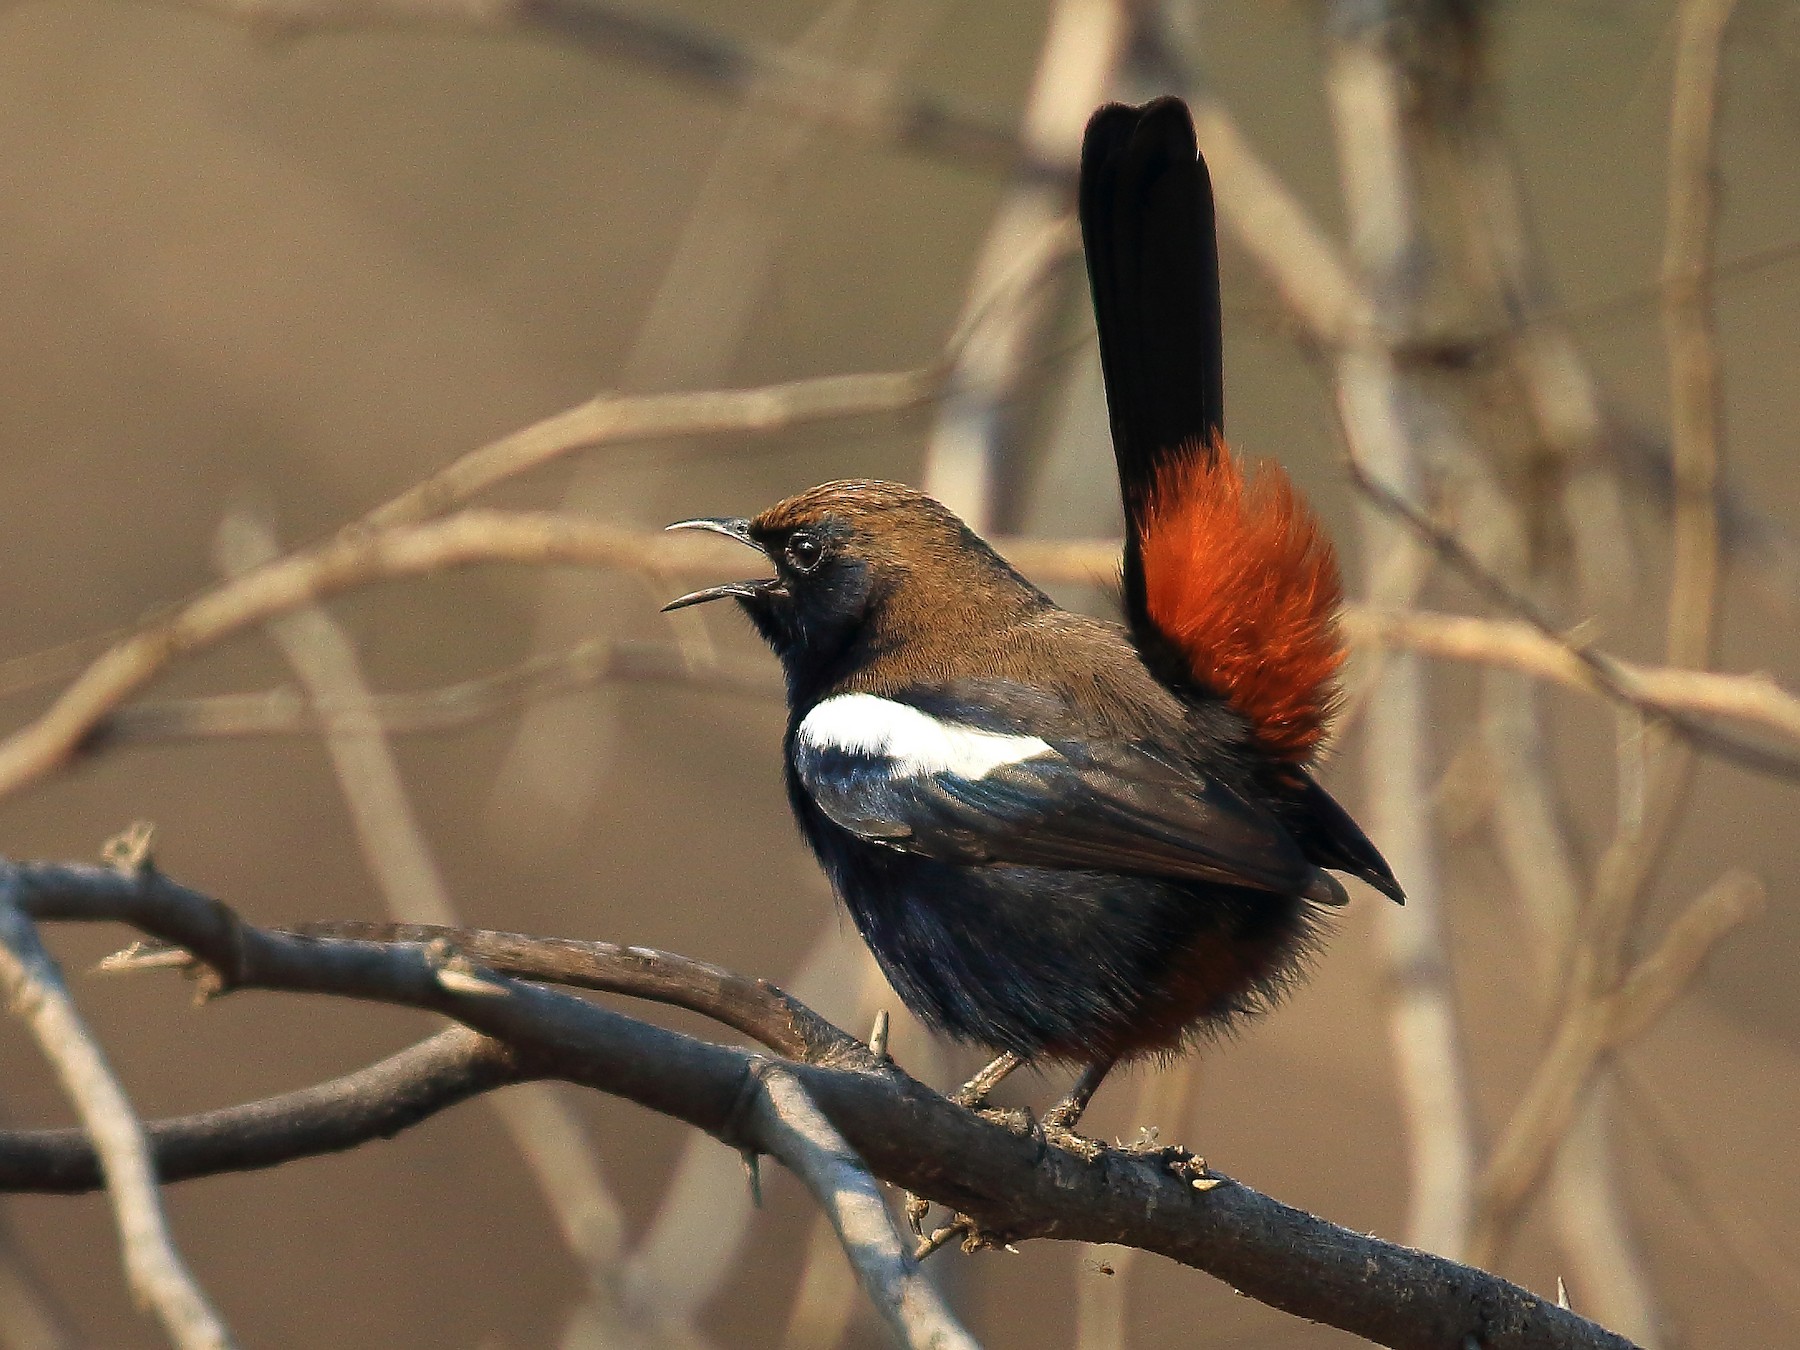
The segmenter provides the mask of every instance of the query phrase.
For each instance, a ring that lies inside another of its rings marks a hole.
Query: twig
[[[1606,654],[1602,662],[1614,678],[1610,686],[1602,682],[1580,653],[1586,644],[1579,638],[1549,636],[1536,624],[1421,611],[1385,611],[1350,605],[1341,622],[1350,642],[1402,647],[1438,658],[1511,670],[1561,685],[1598,694],[1653,718],[1684,714],[1723,717],[1756,725],[1800,742],[1800,699],[1763,674],[1737,674],[1641,665]]]
[[[162,1207],[143,1129],[96,1041],[83,1023],[57,967],[20,904],[20,884],[16,872],[0,872],[0,988],[11,1011],[29,1028],[79,1115],[101,1166],[112,1205],[128,1280],[136,1297],[158,1317],[171,1341],[184,1350],[224,1350],[236,1343],[177,1252]]]
[[[1630,1343],[1497,1278],[1437,1257],[1363,1236],[1284,1206],[1226,1177],[1202,1192],[1161,1158],[1105,1149],[1091,1162],[949,1104],[838,1032],[839,1050],[789,1068],[823,1114],[879,1177],[956,1208],[1015,1241],[1035,1237],[1127,1243],[1209,1271],[1264,1302],[1404,1350],[1437,1350],[1475,1336],[1486,1350],[1624,1350]],[[213,970],[215,988],[258,987],[370,999],[439,1011],[511,1045],[526,1074],[558,1076],[624,1097],[712,1132],[736,1148],[746,1143],[736,1126],[755,1056],[633,1020],[574,997],[486,973],[482,995],[447,987],[432,949],[286,936],[245,925],[223,906],[158,875],[124,877],[103,868],[29,863],[15,868],[20,906],[42,920],[118,920],[191,949]]]
[[[529,1077],[510,1048],[460,1025],[454,1025],[424,1041],[368,1067],[330,1081],[263,1100],[145,1125],[158,1176],[165,1183],[228,1172],[248,1171],[353,1148],[373,1140],[389,1138],[465,1100]],[[104,1185],[97,1155],[85,1131],[78,1129],[0,1131],[0,1192],[82,1193]]]
[[[752,1074],[756,1088],[746,1115],[746,1138],[783,1162],[806,1186],[829,1219],[866,1293],[900,1344],[912,1350],[979,1350],[912,1258],[867,1167],[814,1104],[792,1072],[763,1060]]]
[[[1346,466],[1362,491],[1375,505],[1402,520],[1463,578],[1559,646],[1584,667],[1592,684],[1608,697],[1628,706],[1640,706],[1618,659],[1559,627],[1533,602],[1484,565],[1461,540],[1412,503],[1375,478],[1353,458]],[[1800,781],[1800,759],[1696,721],[1677,706],[1646,706],[1642,707],[1697,748],[1759,772],[1790,781]],[[1680,672],[1697,676],[1704,672]]]
[[[780,697],[778,673],[765,662],[720,661],[706,664],[691,663],[676,644],[634,639],[592,639],[561,653],[532,659],[494,674],[414,692],[371,695],[367,715],[387,735],[435,733],[454,730],[515,709],[520,704],[570,693],[607,681],[655,683],[756,699]],[[176,740],[271,735],[318,734],[324,721],[343,714],[332,700],[309,700],[295,688],[284,686],[257,692],[141,702],[124,707],[101,721],[83,744],[89,754],[131,745]]]
[[[743,99],[756,98],[775,111],[984,172],[1008,171],[1018,163],[1023,149],[1003,119],[960,109],[924,91],[910,89],[877,72],[847,67],[775,45],[737,39],[647,10],[587,0],[180,0],[182,6],[265,27],[301,33],[362,28],[446,27],[477,32],[499,32],[516,28],[548,34],[602,57],[628,60],[710,93]]]
[[[1094,108],[1104,100],[1123,55],[1131,26],[1128,6],[1121,0],[1054,0],[1019,132],[1032,171],[1021,173],[999,205],[970,279],[957,331],[964,335],[925,457],[921,480],[926,491],[956,512],[980,533],[1015,516],[1017,503],[1006,499],[1008,486],[1016,488],[1015,433],[1007,412],[1019,385],[1036,366],[1036,353],[1051,336],[1055,305],[1035,279],[1072,235],[1067,187],[1077,169],[1083,126]]]
[[[662,575],[696,568],[705,555],[686,539],[549,513],[468,510],[438,521],[366,532],[350,531],[282,558],[208,591],[136,631],[96,659],[36,721],[0,742],[0,797],[67,763],[101,721],[177,659],[293,609],[371,583],[480,563],[569,564]],[[1104,575],[1113,564],[1109,545],[1086,558],[1064,546],[1027,545],[1014,551],[1025,568],[1041,558],[1089,579]]]
[[[691,540],[554,514],[470,510],[433,522],[366,533],[350,532],[287,556],[195,598],[124,638],[92,663],[40,718],[0,742],[0,796],[66,764],[74,755],[140,736],[302,731],[303,708],[281,692],[125,708],[123,704],[173,662],[296,607],[376,582],[480,563],[568,564],[608,567],[660,576],[716,575],[721,566]],[[1687,711],[1743,718],[1791,735],[1796,715],[1793,697],[1761,677],[1633,667],[1565,634],[1480,569],[1458,542],[1417,511],[1370,484],[1371,496],[1405,515],[1460,570],[1500,592],[1507,607],[1522,611],[1548,642],[1531,643],[1518,628],[1479,620],[1348,610],[1347,627],[1449,657],[1513,665],[1572,686],[1588,685],[1619,702],[1668,719],[1702,748],[1783,778],[1800,777],[1800,762],[1690,721]],[[547,689],[616,672],[624,678],[680,678],[733,692],[761,682],[732,664],[688,672],[665,648],[621,642],[609,648],[588,646],[568,654],[566,670],[551,660],[483,681],[375,704],[380,723],[391,712],[399,731],[457,725],[495,710],[505,687],[528,691],[541,674]],[[1023,572],[1044,583],[1099,584],[1116,571],[1115,541],[1000,539],[994,542]]]
[[[855,1053],[860,1044],[770,981],[746,978],[712,964],[648,948],[473,928],[360,920],[313,921],[271,931],[303,938],[381,944],[415,944],[458,953],[501,975],[626,996],[698,1012],[787,1058],[823,1062]],[[141,944],[107,959],[100,970],[120,974],[159,968],[192,968],[195,958],[181,947]]]
[[[1733,871],[1696,899],[1671,926],[1658,946],[1613,988],[1580,993],[1560,1018],[1553,1037],[1493,1151],[1482,1178],[1473,1252],[1481,1260],[1492,1260],[1515,1215],[1549,1163],[1600,1060],[1645,1031],[1685,992],[1720,939],[1761,910],[1765,892],[1757,877]]]
[[[1671,665],[1704,666],[1710,662],[1718,575],[1718,525],[1713,503],[1719,479],[1720,401],[1718,363],[1707,272],[1712,260],[1717,203],[1716,144],[1723,36],[1737,0],[1683,0],[1676,13],[1677,39],[1672,102],[1667,223],[1663,263],[1664,323],[1670,363],[1671,425],[1675,491],[1668,653]]]
[[[929,402],[941,385],[942,371],[930,369],[820,377],[747,389],[639,395],[604,394],[473,450],[365,515],[358,524],[369,528],[420,522],[464,505],[492,487],[578,451],[636,441],[675,439],[731,434],[766,434],[825,421],[903,411]]]

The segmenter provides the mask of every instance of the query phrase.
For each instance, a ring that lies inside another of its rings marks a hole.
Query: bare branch
[[[156,1315],[173,1343],[185,1350],[225,1350],[236,1343],[177,1252],[162,1207],[143,1129],[98,1044],[81,1019],[57,967],[20,904],[18,875],[9,871],[0,874],[0,986],[10,1010],[29,1028],[76,1110],[100,1162],[115,1215],[127,1277],[136,1297]]]
[[[739,1032],[786,1058],[818,1063],[856,1053],[861,1044],[769,981],[744,977],[709,963],[648,948],[490,930],[352,920],[307,923],[283,930],[307,937],[390,943],[435,944],[462,954],[499,973],[518,978],[628,996],[694,1011]],[[185,955],[163,947],[111,959],[109,968],[120,971],[166,964],[172,954],[184,965],[191,963]]]
[[[839,1032],[836,1048],[788,1069],[834,1127],[879,1177],[959,1209],[1012,1240],[1040,1237],[1129,1243],[1205,1270],[1274,1306],[1404,1350],[1439,1350],[1473,1336],[1487,1350],[1625,1350],[1629,1343],[1502,1280],[1429,1254],[1380,1242],[1294,1210],[1214,1172],[1205,1191],[1193,1187],[1185,1157],[1103,1150],[1091,1161],[1047,1145],[1036,1135],[955,1107]],[[741,1103],[757,1062],[755,1055],[650,1026],[578,998],[517,982],[467,962],[460,968],[484,987],[476,994],[442,978],[454,950],[299,937],[251,928],[218,903],[154,874],[126,878],[103,868],[31,863],[14,869],[20,906],[42,920],[119,920],[192,949],[214,970],[217,988],[251,987],[307,991],[427,1008],[508,1043],[525,1074],[558,1076],[636,1101],[744,1147]]]
[[[1038,281],[1074,238],[1067,185],[1077,171],[1083,128],[1092,110],[1104,100],[1127,47],[1132,17],[1124,0],[1057,0],[1051,5],[1033,82],[1023,111],[1020,136],[1034,169],[1048,166],[1054,173],[1021,172],[999,205],[970,278],[957,331],[963,335],[925,458],[921,479],[925,492],[946,504],[979,533],[1012,521],[1017,503],[1005,499],[1016,478],[1016,415],[1008,411],[1053,332],[1054,298]]]
[[[1379,507],[1400,519],[1430,545],[1436,556],[1452,565],[1461,576],[1557,644],[1584,667],[1593,684],[1611,698],[1625,705],[1639,706],[1617,658],[1561,629],[1533,602],[1484,565],[1462,541],[1411,502],[1371,476],[1353,459],[1348,466],[1363,492]],[[1678,707],[1643,707],[1695,747],[1750,769],[1789,781],[1800,781],[1800,759],[1695,720]]]
[[[455,1024],[432,1037],[371,1066],[333,1080],[256,1102],[148,1124],[146,1130],[157,1173],[162,1182],[269,1167],[300,1158],[346,1150],[376,1139],[389,1138],[458,1103],[527,1077],[507,1046]],[[88,1192],[103,1185],[98,1156],[83,1129],[0,1131],[0,1192]]]
[[[1340,624],[1351,645],[1403,647],[1434,658],[1518,671],[1537,679],[1617,700],[1650,716],[1678,713],[1736,719],[1800,742],[1800,699],[1765,674],[1735,674],[1645,665],[1608,657],[1621,680],[1618,691],[1601,686],[1567,640],[1550,638],[1527,622],[1427,611],[1389,611],[1352,603],[1344,608]],[[605,681],[677,684],[702,691],[758,698],[779,697],[779,680],[767,662],[729,660],[696,665],[673,643],[628,639],[594,639],[556,655],[537,658],[494,674],[417,692],[374,695],[372,708],[378,724],[388,734],[434,733],[464,727],[536,699],[553,697]],[[103,718],[81,744],[87,754],[145,742],[235,736],[314,734],[335,709],[330,702],[310,703],[292,687],[264,691],[134,703]],[[1096,581],[1117,547],[1107,540],[1059,542],[1002,540],[1002,551],[1023,560],[1030,575],[1042,581]]]
[[[1431,793],[1429,690],[1425,665],[1401,651],[1384,660],[1363,709],[1365,782],[1370,826],[1409,895],[1406,908],[1384,912],[1381,925],[1390,977],[1388,1020],[1409,1152],[1408,1237],[1434,1251],[1460,1257],[1467,1242],[1476,1161],[1469,1077],[1445,941],[1438,851],[1421,804]],[[1341,424],[1356,472],[1409,503],[1424,490],[1428,422],[1444,414],[1428,407],[1397,359],[1397,346],[1417,334],[1428,252],[1416,198],[1414,151],[1406,132],[1405,90],[1413,73],[1402,68],[1395,31],[1398,22],[1386,4],[1344,0],[1332,6],[1326,85],[1353,248],[1374,321],[1338,357],[1335,377]],[[1369,597],[1386,608],[1410,608],[1422,588],[1430,557],[1417,540],[1366,506],[1362,514]]]
[[[1723,717],[1759,726],[1800,742],[1800,699],[1763,674],[1742,675],[1636,664],[1608,654],[1603,660],[1615,679],[1609,688],[1581,656],[1582,643],[1566,638],[1548,636],[1534,623],[1419,611],[1385,611],[1351,605],[1341,621],[1351,642],[1398,646],[1443,659],[1516,670],[1536,678],[1607,697],[1652,717],[1686,714]]]
[[[699,567],[705,547],[679,535],[669,536],[556,514],[468,510],[438,521],[369,532],[350,531],[256,569],[195,598],[116,644],[88,667],[38,720],[0,742],[0,797],[61,766],[84,747],[95,726],[177,659],[293,609],[364,585],[479,563],[568,564],[663,575]],[[1113,566],[1110,544],[1089,558],[1065,547],[1027,544],[1015,551],[1023,567],[1044,559],[1092,580]]]
[[[729,434],[766,434],[819,422],[903,411],[929,402],[942,384],[941,369],[818,377],[748,389],[641,395],[604,394],[473,450],[365,515],[358,524],[369,528],[421,522],[466,504],[492,487],[573,453],[606,445]]]
[[[372,695],[368,711],[377,726],[388,735],[431,733],[454,730],[509,711],[524,703],[574,692],[605,681],[676,684],[702,691],[761,699],[780,698],[778,673],[766,663],[729,661],[695,664],[675,644],[634,639],[592,639],[561,653],[532,659],[494,674],[416,692]],[[138,703],[122,708],[101,721],[83,744],[85,753],[159,741],[267,735],[317,734],[323,723],[343,712],[332,700],[310,700],[290,686],[263,691]]]
[[[1567,1009],[1494,1149],[1482,1179],[1474,1251],[1491,1260],[1518,1210],[1537,1183],[1565,1132],[1600,1060],[1643,1032],[1687,989],[1719,941],[1761,909],[1764,888],[1755,876],[1733,871],[1700,896],[1671,927],[1654,953],[1642,961],[1616,989],[1581,998]]]
[[[910,1254],[867,1167],[807,1095],[794,1073],[763,1060],[752,1075],[757,1086],[745,1119],[746,1136],[758,1146],[783,1162],[806,1186],[829,1219],[868,1296],[900,1344],[912,1350],[979,1350],[976,1341],[965,1331]]]
[[[1668,644],[1670,664],[1704,667],[1711,658],[1719,560],[1718,520],[1713,504],[1720,477],[1720,401],[1718,362],[1707,271],[1712,262],[1717,201],[1716,133],[1723,37],[1737,0],[1684,0],[1678,7],[1670,150],[1669,193],[1663,266],[1665,336],[1669,351],[1674,481],[1674,546]]]

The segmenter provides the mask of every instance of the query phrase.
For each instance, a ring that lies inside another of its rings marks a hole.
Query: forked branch
[[[1328,1224],[1210,1171],[1204,1191],[1192,1185],[1201,1163],[1176,1150],[1149,1154],[1103,1148],[1090,1160],[1050,1145],[1026,1122],[982,1117],[951,1104],[769,985],[655,952],[499,935],[393,930],[430,941],[388,942],[264,930],[245,924],[223,905],[151,871],[129,876],[97,867],[30,863],[10,868],[21,910],[42,921],[121,921],[194,954],[212,991],[251,987],[328,994],[432,1010],[464,1024],[371,1069],[305,1093],[151,1127],[156,1158],[172,1177],[258,1165],[350,1144],[353,1126],[376,1138],[483,1090],[525,1077],[555,1077],[618,1095],[706,1130],[734,1148],[767,1151],[769,1142],[746,1127],[746,1100],[770,1062],[759,1053],[681,1035],[503,973],[502,968],[680,1003],[784,1048],[782,1069],[874,1175],[959,1210],[1012,1242],[1039,1237],[1124,1243],[1203,1269],[1275,1307],[1407,1350],[1477,1343],[1489,1350],[1628,1347],[1627,1341],[1490,1274]],[[0,1187],[68,1190],[93,1179],[84,1145],[63,1132],[0,1134]],[[187,957],[140,953],[133,964],[186,963]]]

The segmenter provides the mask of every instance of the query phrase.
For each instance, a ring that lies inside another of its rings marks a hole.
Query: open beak
[[[767,594],[780,585],[775,578],[759,580],[748,580],[705,588],[676,598],[662,607],[663,613],[727,597],[753,598]],[[752,547],[760,547],[749,533],[749,522],[745,519],[720,517],[691,519],[674,523],[666,527],[666,531],[701,530],[722,535]]]

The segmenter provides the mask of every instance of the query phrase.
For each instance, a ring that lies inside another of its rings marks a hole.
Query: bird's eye
[[[785,559],[791,568],[801,574],[811,573],[819,564],[824,554],[823,543],[814,535],[804,531],[797,531],[789,536],[785,546]]]

